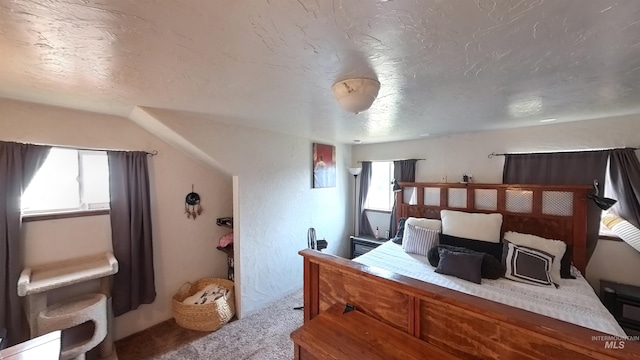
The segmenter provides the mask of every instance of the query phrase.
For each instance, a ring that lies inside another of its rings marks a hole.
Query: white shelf
[[[24,268],[18,281],[18,296],[24,296],[40,293],[90,280],[96,279],[112,275],[118,272],[118,263],[112,252],[54,263],[50,263],[38,266]]]

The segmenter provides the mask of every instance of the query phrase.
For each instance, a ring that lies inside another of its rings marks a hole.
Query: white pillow
[[[442,224],[441,220],[435,219],[408,217],[405,223],[404,231],[402,235],[404,239],[407,234],[407,225],[411,225],[419,227],[424,229],[428,229],[435,230],[439,232],[442,230]]]
[[[411,224],[405,224],[405,231],[403,237],[402,247],[406,253],[418,254],[426,257],[430,249],[438,245],[439,239],[439,231],[435,230],[422,228]]]
[[[562,280],[560,271],[562,259],[567,248],[566,243],[560,240],[547,239],[537,236],[509,231],[504,234],[503,238],[516,245],[530,247],[553,255],[554,257],[550,273],[554,282],[558,284]]]
[[[495,243],[499,243],[501,239],[500,234],[503,219],[502,214],[498,213],[485,214],[483,213],[470,213],[448,210],[441,210],[442,228],[443,234],[469,239],[478,240]]]
[[[426,229],[436,230],[437,231],[441,231],[442,227],[442,221],[438,219],[417,218],[413,217],[409,217],[405,222],[405,225],[408,224]]]

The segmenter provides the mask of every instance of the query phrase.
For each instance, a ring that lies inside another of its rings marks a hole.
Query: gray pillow
[[[469,281],[479,284],[481,283],[481,267],[484,256],[482,254],[460,253],[454,252],[444,248],[438,248],[438,251],[440,259],[435,272],[441,274],[450,275]]]
[[[503,265],[500,260],[489,254],[472,250],[467,248],[441,244],[429,250],[427,255],[429,263],[436,268],[440,261],[438,248],[444,248],[450,251],[455,252],[477,254],[483,254],[483,259],[481,269],[481,274],[482,278],[491,279],[498,279],[504,276],[505,270]]]

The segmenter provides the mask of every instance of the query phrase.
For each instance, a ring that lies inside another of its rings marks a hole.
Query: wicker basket
[[[230,321],[235,314],[235,307],[234,282],[220,278],[205,278],[192,283],[185,283],[173,297],[172,305],[173,313],[176,323],[180,326],[188,329],[200,331],[215,331]],[[226,295],[210,303],[202,305],[189,305],[182,302],[188,297],[193,295],[211,284],[215,284],[229,290]]]

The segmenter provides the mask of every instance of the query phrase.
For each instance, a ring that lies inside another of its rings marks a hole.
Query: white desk
[[[0,360],[59,360],[61,345],[61,331],[55,331],[30,340],[5,349],[0,351]]]

